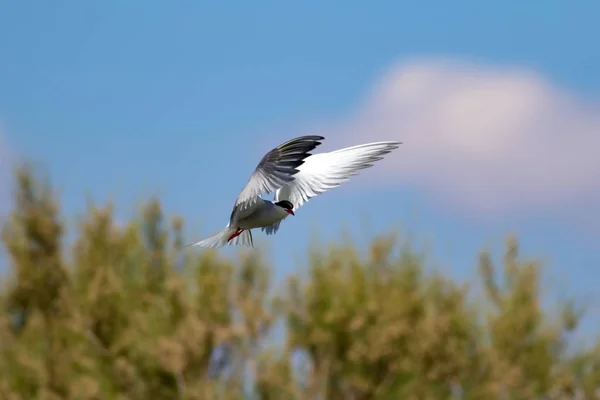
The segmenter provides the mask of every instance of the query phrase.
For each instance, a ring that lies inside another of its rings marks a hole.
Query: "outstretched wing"
[[[275,201],[288,200],[294,205],[294,210],[298,209],[311,198],[316,196],[345,182],[353,176],[358,174],[360,170],[371,167],[373,163],[380,160],[387,154],[399,146],[401,142],[376,142],[350,147],[327,153],[312,155],[298,168],[300,172],[295,175],[293,180],[276,191]]]
[[[272,224],[265,227],[262,227],[261,230],[262,231],[266,233],[266,235],[271,235],[275,234],[278,230],[280,226],[281,221],[279,221],[277,222]]]
[[[272,192],[292,181],[295,174],[299,171],[298,167],[303,164],[304,160],[311,155],[308,153],[319,146],[324,137],[320,136],[302,136],[286,142],[268,152],[262,159],[251,176],[248,182],[239,195],[235,203],[233,212],[240,211],[254,205],[263,194]]]

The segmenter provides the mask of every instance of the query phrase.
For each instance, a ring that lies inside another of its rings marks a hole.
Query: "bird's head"
[[[275,205],[276,205],[284,209],[287,213],[291,215],[295,215],[293,211],[294,206],[293,205],[290,201],[286,200],[282,200],[275,203]]]

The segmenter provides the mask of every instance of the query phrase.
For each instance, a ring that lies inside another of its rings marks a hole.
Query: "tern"
[[[345,148],[327,153],[311,154],[310,152],[320,145],[324,137],[311,135],[294,138],[269,151],[261,160],[235,202],[227,226],[220,232],[208,238],[189,245],[210,248],[215,248],[231,245],[253,246],[252,229],[260,229],[268,235],[275,234],[284,220],[310,199],[347,181],[361,170],[368,168],[399,146],[402,142],[390,141],[369,143]],[[275,192],[274,200],[264,200],[262,195]]]

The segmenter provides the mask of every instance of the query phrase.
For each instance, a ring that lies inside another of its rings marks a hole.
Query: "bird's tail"
[[[193,246],[208,248],[219,248],[228,245],[240,245],[253,247],[253,240],[251,230],[244,230],[237,236],[231,240],[227,240],[239,230],[228,225],[226,228],[208,238],[186,246],[186,247]]]

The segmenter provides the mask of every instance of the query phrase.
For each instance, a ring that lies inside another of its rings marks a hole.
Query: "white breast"
[[[238,226],[243,229],[249,229],[260,228],[268,226],[278,222],[286,218],[289,214],[282,208],[272,203],[271,201],[264,200],[261,206],[257,207],[255,212],[237,221]]]

